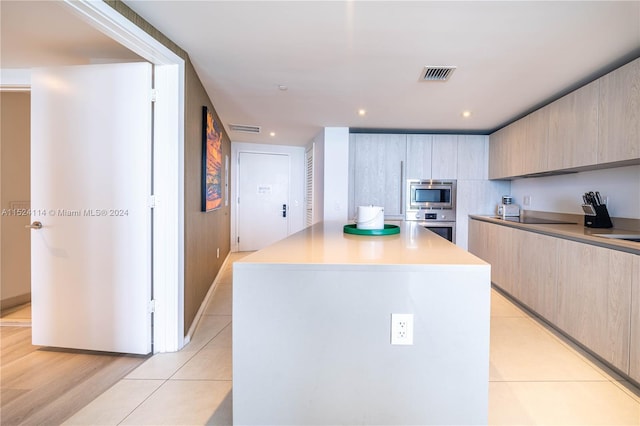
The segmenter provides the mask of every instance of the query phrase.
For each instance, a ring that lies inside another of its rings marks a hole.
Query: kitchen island
[[[486,424],[488,419],[489,334],[490,308],[490,265],[415,223],[402,222],[399,235],[369,236],[344,234],[342,223],[325,222],[314,225],[234,263],[233,311],[233,415],[235,424]],[[391,345],[391,314],[413,314],[413,345]]]

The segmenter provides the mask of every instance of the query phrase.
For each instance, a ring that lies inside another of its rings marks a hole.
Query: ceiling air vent
[[[447,81],[455,70],[457,66],[425,66],[421,74],[420,81]]]
[[[261,127],[259,126],[246,125],[236,124],[229,124],[229,127],[231,131],[233,131],[249,133],[257,134],[261,132]]]

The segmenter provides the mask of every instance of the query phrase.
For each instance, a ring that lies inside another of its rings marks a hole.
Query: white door
[[[273,154],[239,152],[238,223],[238,246],[240,251],[251,251],[260,249],[286,237],[288,233],[289,200],[289,155]]]
[[[149,310],[151,295],[151,212],[149,205],[151,182],[151,103],[152,65],[147,63],[132,63],[37,69],[32,72],[31,104],[31,191],[32,223],[41,222],[42,228],[31,228],[32,312],[32,340],[35,345],[126,353],[145,354],[151,352],[151,317]]]

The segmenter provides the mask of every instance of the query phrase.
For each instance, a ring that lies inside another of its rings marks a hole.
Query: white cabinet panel
[[[407,179],[458,179],[458,135],[443,135],[413,134],[407,135]],[[472,154],[477,152],[480,148],[471,143],[470,144],[473,148]],[[481,164],[476,166],[476,168],[482,168]],[[473,136],[477,138],[482,138],[482,136]]]
[[[432,174],[432,155],[433,135],[419,134],[409,134],[407,137],[407,158],[406,175],[407,179],[424,179],[431,178]]]
[[[457,147],[457,180],[479,180],[488,178],[488,136],[480,135],[459,135]]]
[[[433,135],[432,156],[431,168],[432,170],[431,179],[457,179],[457,168],[458,162],[457,158],[458,152],[458,135]]]
[[[383,206],[385,210],[385,218],[403,218],[404,208],[404,173],[406,150],[406,135],[390,134],[354,134],[354,145],[353,151],[354,181],[353,191],[354,201],[354,207],[362,205],[374,205]]]

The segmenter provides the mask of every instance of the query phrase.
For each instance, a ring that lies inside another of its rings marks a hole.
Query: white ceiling
[[[124,1],[127,5],[187,51],[228,132],[230,123],[261,126],[262,134],[254,135],[229,131],[232,141],[305,145],[325,126],[344,126],[357,128],[489,132],[589,80],[640,55],[640,1],[535,2],[337,1]],[[2,0],[2,67],[27,68],[29,59],[42,65],[54,54],[84,55],[86,61],[133,60],[120,50],[106,45],[103,37],[73,16],[73,25],[59,12],[44,11],[34,25],[27,27],[32,14],[24,14],[17,22],[14,10]],[[454,65],[458,67],[447,83],[418,82],[418,77],[425,65]],[[473,111],[469,119],[461,117],[462,110]],[[359,108],[367,109],[364,118],[356,114]],[[288,91],[279,90],[277,85],[287,85]],[[46,9],[45,3],[20,2],[31,3]],[[15,46],[25,51],[17,56]],[[62,38],[67,32],[82,31]]]
[[[95,29],[74,14],[69,6],[59,1],[16,1],[0,0],[0,65],[2,69],[24,69],[44,66],[75,65],[99,63],[140,61],[138,56]]]

